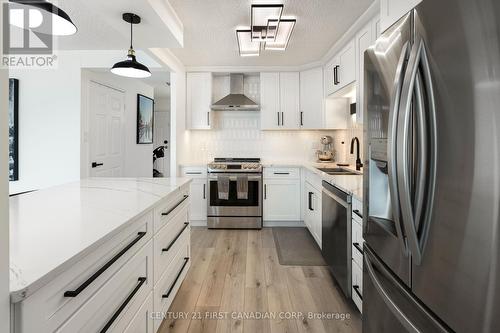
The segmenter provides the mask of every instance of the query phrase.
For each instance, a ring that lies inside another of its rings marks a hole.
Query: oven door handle
[[[259,176],[247,176],[248,180],[251,181],[258,181],[262,180],[262,178],[259,174]],[[237,176],[233,175],[231,175],[230,177],[229,175],[229,180],[232,181],[237,181]],[[213,176],[211,174],[208,178],[211,180],[217,180],[218,178],[218,176]]]

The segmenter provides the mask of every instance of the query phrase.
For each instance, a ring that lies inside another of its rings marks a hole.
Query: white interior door
[[[164,152],[165,156],[163,158],[159,158],[155,161],[154,166],[155,169],[164,174],[165,177],[169,177],[170,155],[170,151],[169,147],[170,143],[170,112],[154,112],[154,149],[165,144],[167,147]],[[168,144],[163,143],[168,140]]]
[[[123,177],[124,161],[124,93],[122,92],[91,81],[90,86],[89,102],[90,108],[90,127],[89,132],[90,140],[90,176],[95,177]]]

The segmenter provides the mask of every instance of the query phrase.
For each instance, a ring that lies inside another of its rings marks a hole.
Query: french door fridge
[[[388,30],[365,53],[365,155],[366,159],[364,211],[364,234],[365,242],[363,296],[363,332],[500,332],[500,50],[500,0],[425,0]]]

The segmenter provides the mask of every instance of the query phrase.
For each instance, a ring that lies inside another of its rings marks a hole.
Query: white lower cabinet
[[[12,305],[12,333],[45,333],[104,332],[155,333],[162,321],[153,319],[152,311],[167,311],[189,268],[190,246],[190,230],[188,214],[189,200],[189,185],[186,184],[142,213],[134,221],[128,222],[121,232],[108,239],[93,251],[63,271],[49,283],[45,285],[26,298]],[[157,305],[157,294],[161,299]],[[168,298],[163,297],[164,293]]]
[[[352,202],[352,273],[352,300],[356,305],[360,312],[362,312],[363,279],[363,242],[364,244],[362,229],[362,218],[361,213],[363,210],[361,201],[353,197]]]
[[[320,248],[322,247],[322,213],[321,215],[322,207],[322,192],[307,181],[305,183],[305,190],[304,192],[305,198],[304,221],[308,229]]]
[[[181,172],[182,177],[192,178],[192,181],[190,187],[190,198],[189,217],[191,221],[202,221],[206,223],[207,219],[207,199],[208,195],[207,190],[208,190],[207,179],[207,170],[206,166],[202,166],[198,167],[182,167]]]
[[[301,219],[301,194],[300,168],[269,168],[264,171],[264,189],[263,212],[263,218],[265,222],[299,222]]]

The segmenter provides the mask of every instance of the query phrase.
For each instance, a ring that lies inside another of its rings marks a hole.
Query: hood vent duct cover
[[[244,79],[243,74],[230,74],[230,94],[221,99],[212,105],[212,110],[217,111],[256,111],[260,110],[260,106],[249,98],[244,95]]]

